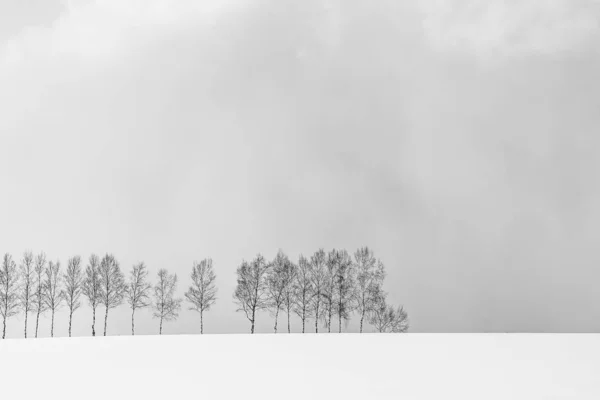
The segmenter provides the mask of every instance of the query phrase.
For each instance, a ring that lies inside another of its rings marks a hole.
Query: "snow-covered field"
[[[194,335],[36,339],[15,339],[0,341],[0,398],[63,399],[267,399],[458,399],[462,400],[521,399],[600,399],[600,335],[517,334],[293,334]]]

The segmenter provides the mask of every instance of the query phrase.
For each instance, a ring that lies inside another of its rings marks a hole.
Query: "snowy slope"
[[[49,399],[189,399],[459,399],[463,400],[520,399],[600,399],[600,335],[488,334],[319,334],[282,334],[240,335],[101,337],[94,338],[16,339],[0,341],[0,399],[24,398]]]

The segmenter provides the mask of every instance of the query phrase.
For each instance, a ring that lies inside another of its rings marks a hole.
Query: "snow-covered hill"
[[[462,400],[555,399],[600,399],[600,335],[488,334],[278,334],[239,335],[154,336],[38,339],[15,339],[0,341],[0,398],[66,399],[211,399],[458,399]]]

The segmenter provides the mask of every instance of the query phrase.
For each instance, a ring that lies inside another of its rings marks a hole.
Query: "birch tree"
[[[251,325],[251,333],[253,334],[255,330],[256,312],[267,308],[268,304],[267,280],[266,279],[270,266],[262,255],[258,254],[256,258],[249,263],[245,261],[237,268],[237,285],[233,296],[235,302],[238,307],[237,311],[243,311]]]
[[[145,263],[141,262],[133,267],[130,273],[130,279],[127,285],[127,289],[125,293],[126,299],[132,311],[131,320],[131,325],[132,335],[135,335],[135,324],[134,319],[136,310],[148,307],[151,303],[149,295],[150,295],[151,285],[147,280],[148,278],[148,272]]]
[[[76,256],[68,260],[68,263],[66,272],[63,276],[64,288],[62,292],[62,296],[66,303],[69,309],[69,317],[68,334],[71,338],[73,313],[82,305],[80,300],[82,292],[82,286],[84,278],[82,273],[81,258],[80,256]]]
[[[47,310],[44,298],[44,279],[46,268],[46,254],[42,252],[37,255],[35,259],[33,288],[32,311],[36,312],[36,317],[35,338],[38,338],[39,319],[41,314],[42,314]]]
[[[342,322],[347,322],[350,318],[350,316],[353,310],[354,289],[355,275],[353,262],[346,250],[336,251],[336,256],[337,260],[334,279],[335,283],[335,289],[334,293],[335,303],[335,313],[338,318],[339,333],[342,333]]]
[[[313,293],[312,293],[310,305],[312,315],[315,319],[315,333],[318,333],[319,321],[323,318],[328,284],[329,282],[327,268],[327,255],[323,249],[320,249],[312,255],[310,261],[310,279]]]
[[[106,336],[107,330],[107,325],[109,310],[117,307],[122,304],[125,293],[126,287],[123,274],[117,261],[114,256],[110,254],[106,254],[102,259],[99,266],[100,284],[100,304],[104,305],[105,309],[104,330],[104,336]]]
[[[18,275],[17,267],[10,254],[6,253],[3,258],[2,265],[0,269],[0,313],[3,319],[3,326],[2,339],[6,338],[6,329],[7,319],[17,314],[19,309],[19,298]]]
[[[405,333],[409,328],[409,321],[407,313],[402,306],[395,308],[392,306],[387,304],[386,295],[387,294],[380,290],[376,296],[375,304],[368,317],[368,322],[376,328],[378,332],[383,333],[391,332],[392,333]]]
[[[296,295],[293,308],[294,312],[298,315],[301,320],[302,326],[302,333],[305,333],[305,329],[306,321],[310,312],[310,306],[314,290],[311,278],[311,264],[309,260],[302,255],[300,255],[297,269],[296,278],[294,281],[294,290]]]
[[[296,300],[296,286],[294,285],[296,278],[297,270],[297,266],[293,262],[289,261],[286,265],[284,271],[283,278],[285,283],[283,293],[283,307],[286,312],[287,316],[287,327],[288,333],[291,333],[290,317]]]
[[[180,309],[182,300],[174,297],[177,283],[177,275],[175,274],[170,275],[166,269],[160,269],[158,273],[158,280],[154,288],[154,305],[153,303],[154,312],[153,317],[160,319],[159,334],[162,334],[163,321],[169,321],[174,320],[178,317],[178,313]]]
[[[285,269],[289,261],[286,255],[280,250],[271,264],[266,276],[266,286],[268,298],[268,303],[267,308],[275,318],[274,327],[274,333],[277,333],[279,312],[282,308],[284,300],[284,294],[286,282],[285,277]]]
[[[23,255],[23,257],[19,267],[20,269],[21,283],[19,293],[19,300],[20,306],[24,314],[24,338],[27,338],[28,330],[27,328],[28,324],[28,316],[34,306],[35,284],[35,266],[33,253],[30,251],[26,251]]]
[[[333,317],[335,313],[335,296],[336,274],[337,271],[339,258],[336,250],[335,249],[327,253],[324,285],[323,292],[323,318],[325,326],[328,330],[328,333],[331,333],[332,323]]]
[[[368,247],[364,247],[357,250],[354,254],[354,258],[356,273],[356,288],[355,295],[356,309],[360,317],[360,325],[359,332],[363,333],[363,321],[373,310],[376,305],[377,300],[377,296],[383,283],[385,276],[384,264],[381,261],[376,259],[372,251]]]
[[[54,329],[54,322],[55,312],[60,308],[62,301],[61,286],[60,263],[57,259],[56,263],[49,261],[45,271],[44,290],[43,296],[46,307],[51,313],[51,337],[53,337]]]
[[[92,254],[89,259],[88,264],[85,271],[85,275],[83,279],[82,290],[83,295],[87,298],[89,304],[92,309],[92,336],[95,336],[95,330],[96,310],[98,305],[101,304],[102,292],[102,281],[100,275],[100,261],[98,255]]]
[[[190,310],[196,310],[200,315],[200,320],[201,334],[203,334],[203,313],[209,310],[212,305],[216,302],[216,296],[217,290],[215,282],[216,280],[216,275],[214,271],[212,259],[208,258],[203,260],[198,263],[194,262],[194,263],[191,275],[192,283],[185,295],[186,298],[191,305]]]

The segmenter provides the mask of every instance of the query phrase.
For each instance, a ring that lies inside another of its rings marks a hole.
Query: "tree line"
[[[383,285],[385,271],[383,263],[377,259],[369,248],[365,247],[356,251],[352,257],[344,250],[333,250],[327,253],[322,248],[308,258],[301,255],[297,263],[292,262],[281,250],[271,262],[259,254],[250,262],[243,261],[237,269],[237,284],[233,296],[239,311],[244,312],[250,323],[250,332],[254,334],[257,312],[268,311],[274,319],[274,332],[277,333],[280,312],[287,314],[287,331],[291,333],[290,314],[296,314],[301,318],[303,334],[308,320],[313,319],[315,332],[319,332],[320,322],[331,333],[333,320],[337,319],[339,332],[354,312],[360,317],[360,333],[366,321],[374,326],[378,332],[405,332],[408,328],[408,317],[403,307],[395,308],[387,303]],[[158,271],[155,284],[151,285],[147,267],[143,262],[133,265],[126,280],[119,263],[111,253],[101,258],[93,253],[85,264],[80,255],[69,258],[64,272],[59,261],[48,260],[44,252],[35,255],[30,251],[25,251],[18,265],[9,253],[4,255],[0,270],[0,314],[2,318],[2,339],[6,336],[7,319],[20,313],[24,313],[24,337],[27,338],[29,315],[35,316],[35,337],[38,337],[40,315],[50,313],[50,336],[54,337],[54,316],[58,309],[66,307],[68,311],[68,333],[70,338],[74,313],[81,307],[84,297],[92,310],[91,321],[92,336],[96,336],[96,311],[99,306],[104,307],[103,336],[107,334],[109,311],[126,303],[131,311],[131,334],[135,335],[135,312],[141,309],[152,308],[152,317],[158,320],[159,334],[162,334],[163,322],[172,321],[178,318],[184,299],[175,296],[178,278],[163,268]],[[184,295],[190,310],[198,311],[200,318],[200,334],[204,331],[204,314],[215,304],[217,297],[216,276],[211,258],[192,263],[191,283]]]

